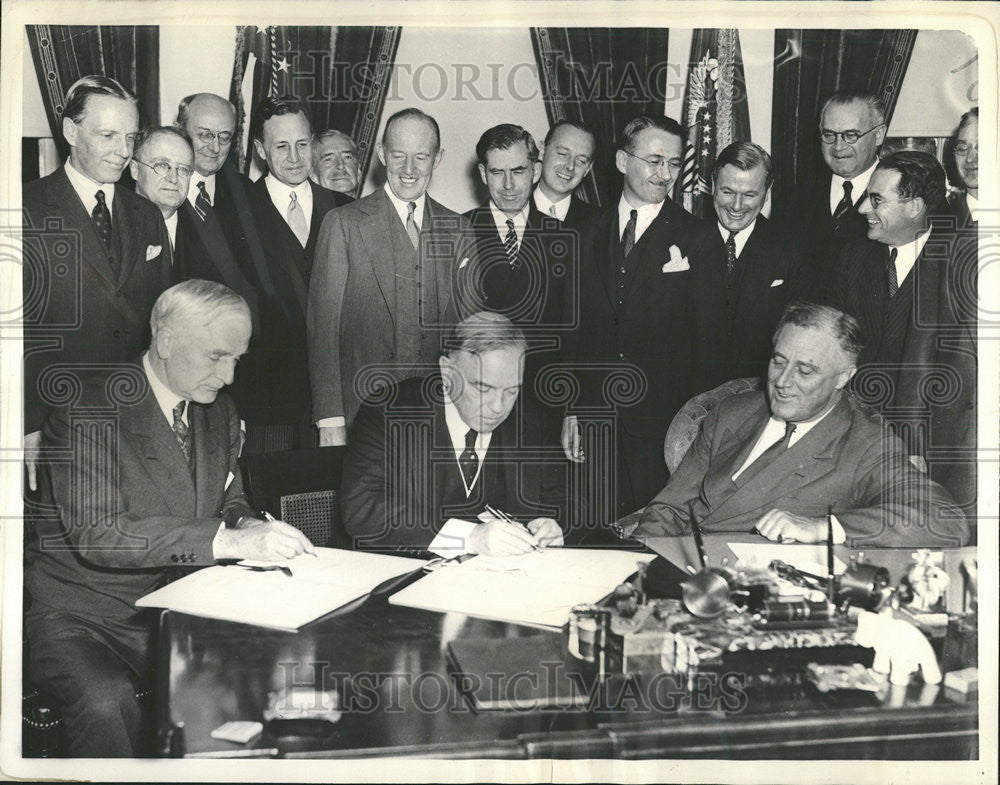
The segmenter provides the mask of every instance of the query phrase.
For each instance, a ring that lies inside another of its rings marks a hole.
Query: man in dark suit
[[[880,99],[872,93],[837,92],[825,103],[821,113],[819,133],[822,155],[831,175],[802,184],[775,206],[775,216],[784,230],[795,236],[806,238],[809,261],[819,292],[826,291],[840,250],[846,243],[865,238],[867,223],[858,209],[878,160],[878,151],[886,136],[885,111]]]
[[[724,400],[708,414],[694,443],[669,481],[643,512],[635,533],[650,536],[679,536],[690,532],[692,511],[703,532],[757,532],[771,541],[812,543],[826,541],[828,534],[827,512],[832,508],[834,541],[853,545],[958,547],[969,540],[965,518],[944,490],[910,464],[903,444],[891,434],[879,416],[844,393],[856,369],[862,337],[855,319],[827,306],[795,303],[786,310],[778,324],[765,392],[749,391]]]
[[[579,364],[580,395],[573,407],[614,416],[614,435],[608,456],[586,456],[599,463],[616,454],[615,510],[608,512],[619,517],[647,503],[666,481],[667,473],[663,458],[663,439],[671,419],[689,397],[713,381],[719,365],[715,305],[720,293],[711,291],[711,235],[708,227],[672,202],[668,195],[681,166],[683,129],[671,118],[642,116],[626,125],[615,161],[623,175],[623,192],[619,203],[606,211],[581,241],[579,301],[580,326],[569,359]],[[580,432],[574,410],[564,419],[562,441],[568,458],[581,463]]]
[[[269,290],[260,279],[254,282],[261,295],[261,334],[254,339],[246,362],[238,372],[239,382],[255,392],[252,404],[241,411],[247,422],[248,451],[267,452],[315,445],[316,435],[310,420],[310,389],[306,326],[307,299],[313,260],[323,219],[329,211],[352,200],[347,196],[318,186],[309,180],[312,158],[310,125],[304,104],[294,96],[265,99],[258,108],[252,133],[257,154],[266,161],[268,173],[251,186],[251,207],[272,286]]]
[[[552,216],[543,216],[531,202],[532,185],[539,179],[541,165],[538,160],[538,149],[530,133],[518,125],[502,124],[485,131],[476,147],[480,175],[490,194],[489,202],[464,214],[472,226],[476,243],[476,260],[457,271],[458,310],[462,315],[484,310],[502,313],[525,330],[529,343],[529,352],[526,359],[525,382],[527,393],[534,396],[533,385],[538,371],[546,362],[559,359],[562,338],[573,325],[564,312],[567,283],[571,288],[578,279],[579,241]]]
[[[35,462],[48,403],[39,392],[39,379],[46,366],[67,361],[103,364],[128,362],[140,352],[148,336],[148,317],[155,298],[171,283],[169,239],[161,215],[153,204],[117,184],[131,156],[138,129],[137,99],[111,77],[87,76],[75,82],[66,97],[61,129],[71,151],[67,163],[52,174],[23,186],[24,254],[23,272],[25,347],[25,457],[30,488],[36,489]]]
[[[439,361],[440,373],[397,383],[362,405],[350,428],[341,493],[345,524],[360,548],[409,548],[453,555],[467,552],[501,556],[527,552],[538,545],[562,545],[563,535],[553,516],[562,511],[565,482],[558,469],[565,465],[554,428],[547,429],[533,404],[520,395],[526,342],[523,332],[502,315],[483,311],[460,322]],[[522,527],[484,513],[488,506],[528,522]]]
[[[320,445],[344,444],[347,428],[371,385],[388,375],[398,379],[422,374],[437,360],[441,325],[453,317],[451,299],[455,271],[472,262],[475,252],[469,221],[432,200],[426,192],[433,173],[443,155],[437,122],[417,109],[404,109],[388,118],[377,155],[386,168],[387,180],[384,188],[329,214],[323,223],[309,295],[309,369],[313,387],[314,417],[320,430]]]
[[[237,460],[240,444],[239,417],[221,388],[231,382],[236,361],[246,351],[251,331],[248,307],[234,292],[215,282],[192,280],[171,287],[158,298],[151,315],[153,341],[139,362],[108,372],[92,372],[80,362],[42,380],[54,389],[73,389],[73,399],[50,415],[42,442],[54,451],[83,457],[51,463],[51,495],[60,517],[45,522],[26,552],[25,586],[31,600],[24,622],[29,647],[28,672],[32,680],[61,703],[72,756],[129,757],[144,754],[142,711],[135,697],[135,684],[151,673],[156,615],[134,607],[135,600],[176,577],[179,570],[206,566],[219,559],[285,559],[312,548],[307,539],[291,525],[258,520],[244,497]]]
[[[591,170],[596,147],[596,141],[593,132],[583,124],[568,120],[559,120],[549,130],[543,143],[541,175],[533,196],[535,206],[539,212],[563,222],[566,227],[581,231],[589,226],[599,216],[600,210],[596,205],[591,205],[574,196],[575,190]]]
[[[953,219],[937,220],[945,208],[945,176],[942,167],[930,153],[903,151],[887,156],[874,171],[861,208],[869,223],[868,239],[850,244],[842,250],[830,291],[831,304],[858,318],[867,341],[855,386],[861,396],[870,395],[913,454],[924,458],[931,476],[944,485],[964,509],[970,521],[974,519],[976,492],[976,277],[978,261],[975,235],[955,231]]]
[[[978,226],[978,214],[979,210],[978,189],[978,107],[974,107],[962,115],[951,145],[956,173],[966,192],[957,194],[950,203],[949,213],[955,217],[958,227]]]
[[[793,236],[778,229],[761,213],[772,183],[771,158],[763,148],[751,142],[734,142],[717,155],[712,175],[714,215],[707,219],[714,239],[716,282],[712,286],[721,296],[717,299],[726,311],[717,322],[722,332],[718,339],[726,349],[718,376],[718,382],[736,378],[760,376],[770,357],[774,328],[787,302],[797,299],[807,300],[812,298],[806,269]]]

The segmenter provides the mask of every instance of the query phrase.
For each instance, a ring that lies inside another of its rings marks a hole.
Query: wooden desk
[[[921,706],[921,684],[864,705],[837,706],[794,675],[772,674],[736,690],[746,697],[723,701],[720,685],[659,682],[657,700],[642,707],[623,690],[593,709],[472,712],[447,672],[446,643],[462,636],[506,638],[537,634],[537,630],[450,614],[441,614],[388,605],[384,597],[372,597],[350,612],[321,620],[293,634],[165,612],[160,637],[162,724],[184,723],[175,738],[175,755],[275,748],[282,757],[324,757],[410,756],[452,758],[605,758],[968,759],[978,756],[977,702],[959,703],[936,690],[930,705]],[[298,684],[336,686],[349,710],[344,713],[325,744],[283,743],[263,735],[245,746],[211,739],[210,731],[228,720],[260,720],[271,691]]]

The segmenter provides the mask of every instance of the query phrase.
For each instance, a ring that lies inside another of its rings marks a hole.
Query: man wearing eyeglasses
[[[130,168],[138,193],[151,201],[160,209],[171,241],[174,280],[203,279],[225,284],[239,293],[250,307],[254,326],[258,324],[256,293],[228,249],[223,236],[213,237],[210,224],[201,218],[187,200],[191,178],[194,173],[194,155],[192,145],[185,132],[175,126],[161,126],[144,132],[137,143]]]
[[[719,331],[712,326],[722,293],[708,291],[709,229],[670,200],[670,193],[681,167],[683,129],[671,118],[642,116],[626,124],[614,162],[624,178],[621,200],[605,211],[581,241],[579,312],[580,325],[570,357],[577,365],[580,394],[563,422],[562,444],[568,458],[579,463],[590,461],[595,468],[612,455],[616,455],[615,509],[596,513],[620,516],[646,504],[666,482],[667,472],[663,457],[663,440],[671,419],[689,397],[704,385],[703,374],[717,367],[718,342],[710,337]],[[614,444],[608,444],[609,456],[583,455],[580,431],[591,413],[614,416]],[[591,484],[602,483],[605,489],[614,481],[610,477],[592,477]],[[575,415],[575,409],[588,409],[588,414]]]
[[[953,219],[937,220],[946,210],[944,169],[932,154],[916,151],[901,151],[883,158],[873,173],[860,207],[868,226],[867,239],[844,246],[831,279],[830,303],[858,319],[867,338],[854,387],[862,394],[879,392],[877,403],[921,464],[926,464],[932,478],[944,485],[963,509],[970,522],[975,522],[976,370],[976,246],[974,233],[969,239],[954,230]]]
[[[59,363],[87,363],[98,365],[129,362],[145,345],[149,330],[149,316],[155,299],[171,282],[169,239],[160,213],[153,205],[117,183],[132,155],[139,121],[136,98],[114,79],[92,74],[73,83],[65,98],[61,129],[70,150],[68,162],[54,173],[25,185],[23,192],[24,223],[23,234],[24,256],[23,274],[25,345],[25,459],[28,488],[37,489],[36,465],[42,425],[50,404],[39,394],[39,380],[47,368]]]
[[[868,224],[857,209],[878,161],[878,151],[886,136],[885,110],[880,99],[874,94],[842,91],[830,97],[824,105],[820,115],[819,140],[823,158],[830,171],[830,178],[821,178],[812,183],[799,181],[797,188],[775,204],[775,216],[789,233],[802,239],[810,252],[816,287],[823,292],[829,284],[830,276],[840,250],[848,242],[864,239]]]

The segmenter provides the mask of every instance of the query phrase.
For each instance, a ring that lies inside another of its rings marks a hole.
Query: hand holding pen
[[[512,516],[488,505],[484,522],[475,527],[469,538],[467,547],[470,552],[493,556],[506,556],[527,553],[547,545],[560,545],[562,541],[562,534],[554,520],[541,518],[535,519],[524,525]]]

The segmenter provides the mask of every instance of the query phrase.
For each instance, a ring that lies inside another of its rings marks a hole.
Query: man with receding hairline
[[[358,389],[365,367],[373,367],[398,379],[421,374],[437,359],[440,326],[450,315],[454,274],[472,262],[475,255],[469,221],[436,202],[426,191],[444,153],[436,120],[418,109],[407,108],[388,118],[377,154],[386,171],[386,184],[375,192],[327,215],[320,232],[309,294],[308,325],[310,374],[313,392],[313,418],[319,428],[321,445],[345,444],[348,426],[367,392]]]
[[[564,119],[557,122],[550,127],[543,144],[541,176],[533,195],[534,204],[540,212],[555,218],[569,228],[582,230],[599,216],[600,208],[580,200],[574,193],[591,170],[596,150],[596,140],[593,132],[582,123]]]
[[[157,299],[151,314],[152,341],[146,354],[115,371],[64,370],[75,377],[76,399],[49,415],[42,442],[55,452],[70,451],[79,459],[50,464],[52,503],[59,514],[38,524],[37,538],[26,549],[25,587],[31,599],[24,621],[29,648],[28,671],[33,682],[59,700],[73,757],[133,757],[149,754],[150,726],[134,693],[155,665],[153,638],[157,615],[135,607],[136,600],[187,571],[225,559],[283,560],[314,548],[299,530],[283,523],[260,521],[244,495],[237,460],[241,442],[239,415],[222,389],[232,382],[235,365],[247,349],[251,332],[249,309],[237,294],[219,283],[194,279],[172,286]],[[91,411],[111,411],[113,427],[81,427]]]
[[[148,336],[148,317],[154,300],[171,283],[170,242],[161,214],[153,204],[117,184],[132,155],[139,122],[136,98],[113,78],[95,75],[82,77],[68,90],[61,128],[71,153],[65,165],[50,175],[26,184],[23,189],[24,231],[23,289],[25,293],[25,458],[30,489],[37,488],[34,463],[48,404],[38,392],[38,379],[47,366],[63,362],[117,363],[129,361],[140,351]]]
[[[360,176],[356,144],[350,136],[336,129],[329,129],[315,134],[312,151],[313,161],[313,171],[311,176],[315,182],[324,187],[353,197],[357,195]]]

